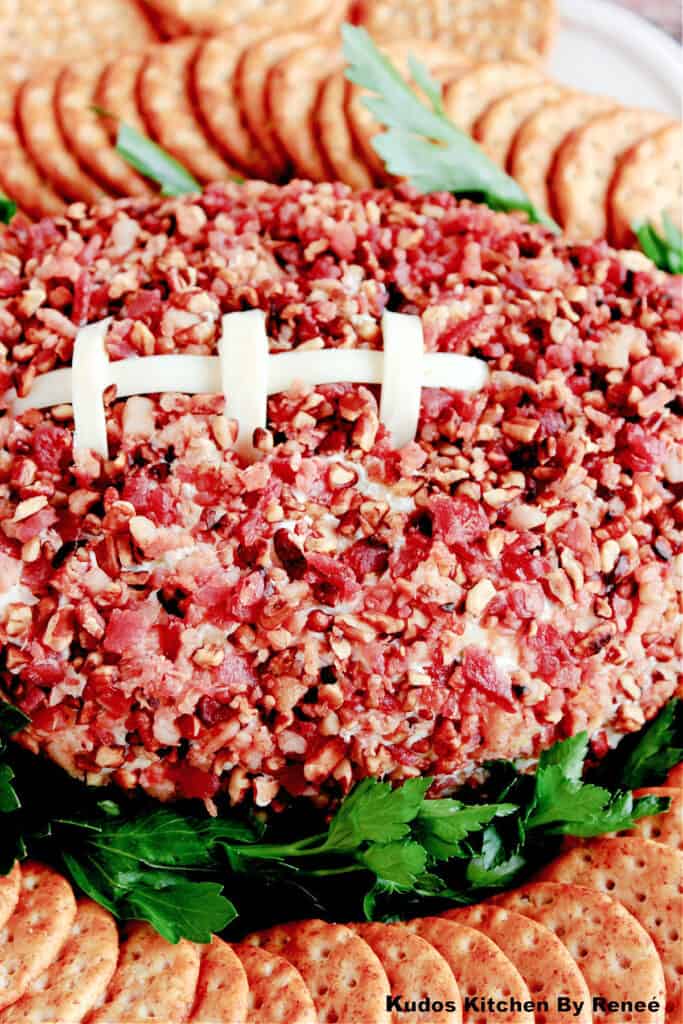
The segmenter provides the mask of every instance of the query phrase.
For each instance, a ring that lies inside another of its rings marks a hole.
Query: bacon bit
[[[432,515],[434,535],[449,545],[468,545],[484,537],[489,529],[489,523],[485,512],[475,501],[467,497],[446,498],[440,495],[431,499],[428,506]]]
[[[122,654],[136,647],[143,646],[148,634],[153,620],[153,616],[148,609],[134,610],[122,610],[114,609],[110,616],[103,642],[103,649],[109,653]]]
[[[461,669],[463,678],[466,684],[477,690],[482,691],[507,710],[511,711],[515,708],[510,677],[498,668],[492,655],[482,648],[470,646],[464,649]]]

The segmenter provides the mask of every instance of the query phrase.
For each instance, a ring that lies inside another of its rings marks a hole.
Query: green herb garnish
[[[287,813],[272,816],[267,832],[259,820],[231,813],[215,818],[202,817],[185,805],[164,808],[145,800],[130,802],[118,796],[107,799],[45,763],[36,779],[34,756],[6,749],[0,757],[0,812],[4,812],[0,834],[0,870],[8,871],[16,857],[33,856],[53,861],[84,892],[120,918],[144,918],[173,943],[183,937],[204,943],[239,915],[250,921],[261,906],[259,925],[287,916],[282,904],[288,894],[296,900],[290,913],[302,915],[302,906],[338,919],[364,912],[367,917],[386,920],[438,911],[451,903],[470,903],[521,880],[558,851],[564,835],[585,837],[629,829],[642,817],[665,812],[670,801],[652,796],[634,798],[629,788],[655,782],[683,756],[683,726],[675,700],[628,747],[615,785],[598,784],[599,773],[585,772],[590,747],[585,732],[558,743],[541,755],[535,775],[523,773],[511,762],[495,762],[483,792],[467,791],[461,799],[428,797],[432,780],[418,777],[392,789],[390,783],[368,778],[356,785],[330,820],[302,827]],[[8,735],[26,725],[26,718],[9,705],[0,704],[0,734]],[[264,892],[272,893],[273,917],[263,922]],[[48,808],[44,796],[50,771],[56,779]]]
[[[127,124],[121,123],[118,129],[116,147],[121,156],[140,173],[159,184],[163,196],[177,196],[201,192],[201,185],[182,165],[151,140]]]
[[[16,203],[2,194],[0,192],[0,223],[9,224],[16,212],[17,208]]]
[[[393,65],[379,50],[365,29],[347,24],[342,27],[344,53],[349,66],[346,73],[348,79],[372,93],[362,101],[387,131],[376,134],[371,143],[390,173],[407,179],[423,192],[444,191],[477,199],[498,210],[524,210],[531,220],[559,230],[551,218],[535,206],[513,178],[492,162],[475,142],[448,119],[442,106],[439,87],[425,67],[411,57],[409,63],[411,74],[428,99],[430,106],[422,102]]]
[[[659,234],[652,224],[643,222],[634,223],[632,228],[638,239],[641,248],[644,253],[658,268],[673,274],[683,274],[683,235],[667,214],[663,212],[662,216],[663,234]]]

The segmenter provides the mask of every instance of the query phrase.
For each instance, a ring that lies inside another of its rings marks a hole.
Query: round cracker
[[[248,47],[239,62],[235,78],[235,85],[247,129],[267,156],[270,167],[270,180],[278,180],[285,174],[288,164],[287,153],[282,147],[273,126],[268,103],[267,84],[271,69],[291,53],[315,42],[315,37],[308,33],[294,31],[279,35],[271,36]]]
[[[683,788],[683,762],[671,769],[665,781],[665,785],[668,787],[678,787]]]
[[[344,60],[339,50],[321,43],[309,45],[290,54],[274,67],[268,79],[268,104],[274,129],[281,147],[286,153],[293,166],[296,176],[318,182],[328,180],[331,175],[317,140],[314,128],[314,113],[321,85],[328,71],[341,69]]]
[[[146,54],[129,54],[120,56],[107,65],[103,70],[98,83],[95,97],[97,105],[113,117],[103,118],[103,123],[112,138],[116,138],[118,123],[123,122],[143,134],[147,131],[137,104],[137,82],[143,65],[146,58]]]
[[[66,147],[56,116],[54,102],[56,83],[58,72],[53,70],[34,75],[21,86],[17,98],[17,118],[26,148],[36,166],[47,178],[59,194],[71,201],[83,201],[90,204],[96,204],[104,195],[103,189],[83,171]]]
[[[237,174],[235,169],[226,163],[209,141],[196,114],[190,91],[190,71],[199,43],[193,38],[185,38],[156,48],[145,59],[138,81],[138,94],[142,116],[152,137],[200,182],[207,183],[229,179]]]
[[[0,69],[0,191],[13,200],[29,216],[38,218],[44,215],[58,215],[65,211],[65,203],[43,178],[25,150],[15,125],[15,101],[18,90],[27,73],[27,69],[15,61]]]
[[[518,970],[498,946],[483,933],[462,923],[440,917],[430,917],[407,922],[405,927],[433,945],[448,964],[455,977],[462,997],[489,996],[496,1001],[509,1001],[511,1006],[513,999],[522,1004],[531,999],[529,990]],[[487,1012],[487,1024],[534,1024],[534,1014],[528,1011],[507,1011],[497,1009]],[[463,1024],[479,1024],[481,1018],[479,1010],[469,1007],[466,1000],[463,1009]]]
[[[354,20],[365,28],[375,42],[384,42],[408,39],[419,41],[430,41],[437,38],[436,12],[432,4],[423,0],[361,0],[356,5],[354,12]]]
[[[431,0],[436,28],[436,39],[448,43],[467,56],[480,60],[501,60],[512,57],[531,62],[549,52],[553,42],[557,20],[555,0],[464,0],[455,4],[450,0]]]
[[[249,989],[246,973],[242,964],[230,946],[214,935],[210,945],[205,948],[202,955],[194,1005],[189,1021],[204,1024],[210,1020],[213,1024],[245,1024],[247,1018]]]
[[[102,117],[93,110],[97,83],[101,73],[101,60],[95,59],[68,66],[63,69],[57,79],[55,97],[59,126],[72,153],[81,166],[107,189],[123,196],[142,196],[151,194],[150,186],[121,156],[110,142],[110,137]]]
[[[355,189],[364,189],[371,188],[374,182],[365,163],[357,157],[351,132],[346,119],[345,111],[346,95],[349,84],[342,70],[329,76],[322,85],[314,117],[315,126],[326,161],[337,178]]]
[[[568,997],[582,1008],[574,1019],[580,1024],[591,1024],[592,1016],[588,989],[582,974],[560,940],[546,928],[521,914],[495,906],[478,905],[448,911],[442,916],[460,922],[481,931],[493,941],[516,967],[535,1000],[546,1000],[549,1007],[556,1007],[559,995]],[[535,1024],[551,1024],[552,1019],[540,1009],[535,1012]]]
[[[103,1001],[96,1011],[88,1020],[88,1024],[119,1024],[124,1020],[140,1022],[150,1020],[185,1021],[193,1004],[199,975],[200,961],[200,947],[183,939],[174,946],[161,937],[148,923],[136,923],[129,928],[126,939],[122,943],[118,965],[112,978]]]
[[[1,1024],[34,1024],[38,1021],[81,1021],[104,995],[116,967],[119,948],[117,928],[112,915],[92,901],[86,900],[78,903],[76,915],[67,939],[58,955],[44,972],[33,980],[20,1000],[4,1010],[0,1015]]]
[[[7,875],[0,876],[0,929],[4,927],[16,908],[19,898],[21,883],[21,870],[18,860]]]
[[[477,121],[474,127],[474,136],[490,158],[504,168],[507,164],[507,159],[517,132],[525,120],[545,104],[559,99],[565,90],[557,84],[550,82],[542,82],[515,90],[491,104]]]
[[[232,946],[246,972],[249,988],[246,1024],[261,1024],[266,1021],[276,1024],[317,1024],[317,1017],[314,1003],[301,975],[289,962],[282,957],[254,946],[241,944]]]
[[[33,68],[42,68],[47,61],[62,61],[79,60],[86,54],[100,52],[114,53],[129,49],[131,45],[142,47],[158,38],[151,21],[146,17],[143,7],[134,0],[100,0],[96,3],[84,3],[80,0],[49,0],[40,4],[24,3],[13,0],[0,0],[0,21],[4,30],[0,45],[1,64],[7,64],[14,54],[22,62]]]
[[[184,25],[187,31],[212,35],[245,23],[255,27],[265,27],[271,32],[275,33],[316,20],[325,14],[327,0],[298,0],[295,7],[287,0],[150,0],[150,6],[164,16]]]
[[[385,54],[403,76],[408,77],[409,67],[408,58],[413,53],[439,82],[446,82],[456,79],[468,70],[467,64],[449,48],[437,43],[421,43],[418,48],[412,40],[392,43],[382,48]],[[385,169],[382,159],[376,152],[373,145],[374,136],[382,129],[372,113],[366,108],[364,99],[368,92],[353,83],[347,93],[346,102],[346,116],[354,142],[359,147],[362,158],[377,183],[388,183],[390,178]]]
[[[46,866],[32,862],[22,864],[19,897],[14,911],[0,933],[0,1009],[9,1006],[23,996],[31,982],[43,972],[54,961],[67,938],[76,916],[76,902],[71,888],[64,878]]]
[[[563,98],[543,107],[524,122],[514,139],[508,162],[510,173],[537,207],[549,211],[551,207],[548,181],[556,151],[567,136],[596,115],[616,108],[614,100],[587,93],[567,93]]]
[[[489,105],[508,93],[523,87],[543,82],[544,76],[540,69],[530,64],[518,61],[497,61],[479,63],[464,73],[456,80],[449,83],[444,92],[443,103],[446,114],[457,126],[471,134],[475,123]]]
[[[42,177],[37,168],[24,149],[13,122],[2,119],[0,123],[0,191],[13,200],[19,208],[31,217],[38,219],[44,216],[58,216],[65,212],[66,206],[63,200]]]
[[[216,144],[228,158],[252,177],[269,179],[271,169],[267,156],[243,123],[242,114],[234,82],[234,76],[242,54],[247,46],[263,35],[263,31],[239,26],[229,34],[208,38],[200,45],[193,67],[194,90],[201,115]]]
[[[301,974],[312,996],[320,1023],[339,1021],[361,1021],[365,1024],[386,1024],[386,998],[389,993],[389,983],[381,963],[368,944],[348,927],[319,920],[309,920],[275,927],[266,931],[250,935],[245,942],[285,957]]]
[[[670,118],[656,111],[626,108],[594,116],[582,127],[571,133],[558,150],[550,178],[551,200],[562,227],[570,237],[579,240],[591,240],[604,237],[607,232],[607,208],[609,187],[621,156],[630,148],[668,123]]]
[[[586,886],[605,893],[621,903],[641,924],[653,940],[663,965],[667,994],[667,1021],[678,1020],[683,1009],[681,978],[683,974],[683,953],[681,941],[681,922],[683,918],[683,854],[658,843],[637,838],[611,838],[598,840],[587,845],[575,848],[562,855],[541,872],[539,880],[571,883]]]
[[[629,1013],[624,1019],[636,1024],[664,1024],[665,983],[661,962],[651,938],[633,916],[618,902],[599,892],[577,885],[547,882],[539,882],[493,898],[496,904],[530,918],[552,931],[563,943],[583,974],[591,995],[594,1024],[613,1024],[613,1014],[600,1009],[596,999],[622,1001],[659,1001],[660,1009]]]
[[[635,234],[632,227],[634,222],[652,222],[661,231],[661,214],[664,210],[680,231],[683,220],[683,131],[680,124],[672,124],[641,141],[620,159],[610,190],[609,205],[610,236],[617,247],[627,247],[635,242]]]
[[[459,988],[452,970],[436,948],[418,934],[401,925],[389,925],[378,923],[353,925],[355,931],[365,940],[378,957],[387,975],[392,995],[400,995],[402,1001],[418,1001],[428,994],[432,1004],[438,1000],[445,1006],[450,1004],[455,1008],[440,1012],[437,1017],[446,1024],[462,1024],[462,1003]],[[416,1024],[428,1024],[436,1018],[434,1012],[415,1010],[395,1014],[395,1019]]]
[[[631,830],[619,834],[650,840],[670,847],[683,853],[683,791],[674,785],[670,787],[650,787],[639,790],[634,793],[635,797],[653,796],[669,798],[671,802],[667,812],[639,819]]]

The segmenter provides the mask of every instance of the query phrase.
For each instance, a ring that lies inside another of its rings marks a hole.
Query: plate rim
[[[573,23],[593,34],[599,34],[618,41],[641,68],[656,76],[669,92],[678,96],[679,103],[683,103],[683,92],[674,85],[681,79],[683,48],[675,39],[637,13],[609,0],[559,0],[558,7],[559,30],[555,45],[550,54],[550,61],[562,43],[562,23]]]

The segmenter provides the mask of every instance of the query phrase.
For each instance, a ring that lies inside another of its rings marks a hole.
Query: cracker
[[[66,147],[55,113],[54,98],[58,71],[46,71],[33,76],[22,85],[18,93],[16,109],[17,118],[26,149],[34,163],[61,196],[72,201],[83,201],[93,205],[103,198],[103,189],[83,171]]]
[[[581,1024],[591,1024],[592,1016],[588,989],[582,974],[560,940],[546,928],[520,914],[495,906],[478,905],[447,911],[443,916],[480,930],[496,943],[520,973],[534,999],[547,1001],[549,1007],[557,1007],[558,996],[564,996],[583,1006],[574,1020]],[[551,1019],[542,1009],[535,1012],[535,1024],[551,1024]]]
[[[101,62],[98,58],[65,67],[58,76],[55,95],[57,114],[61,130],[71,152],[81,166],[108,190],[123,196],[142,196],[151,194],[150,186],[118,153],[111,142],[104,120],[92,109],[95,102],[95,91],[101,72]]]
[[[545,106],[528,118],[519,130],[514,140],[509,158],[509,171],[537,207],[550,211],[551,201],[548,186],[548,180],[556,152],[563,141],[572,131],[580,127],[593,117],[616,108],[614,101],[608,98],[586,93],[568,93],[563,98]]]
[[[435,10],[432,4],[423,0],[359,0],[354,13],[355,20],[366,29],[376,42],[383,42],[407,39],[418,41],[430,41],[436,38]]]
[[[450,0],[430,0],[435,13],[436,39],[449,43],[467,56],[479,60],[486,60],[511,58],[532,61],[548,53],[554,40],[557,19],[555,0],[472,0],[455,4]]]
[[[650,840],[670,847],[683,853],[683,791],[674,785],[670,787],[651,787],[638,790],[633,794],[637,797],[647,796],[668,797],[671,802],[668,812],[639,819],[632,830],[618,834],[637,837]]]
[[[683,919],[683,854],[666,846],[638,838],[612,838],[598,840],[587,845],[575,848],[562,855],[541,872],[539,880],[571,883],[586,886],[605,893],[621,903],[641,924],[653,940],[663,965],[667,994],[667,1021],[678,1021],[683,1010],[681,978],[683,974],[683,951],[681,941],[681,923]]]
[[[508,93],[526,86],[540,83],[545,79],[540,69],[532,65],[517,61],[480,62],[446,87],[443,100],[445,111],[450,119],[463,130],[471,134],[475,123],[489,105]]]
[[[42,177],[37,168],[23,148],[20,138],[12,121],[0,119],[0,191],[15,201],[18,207],[31,217],[38,219],[44,216],[58,216],[65,212],[67,206],[63,200]]]
[[[647,136],[657,131],[671,120],[667,116],[655,111],[635,109],[621,109],[596,116],[571,134],[562,144],[557,154],[549,182],[552,202],[561,226],[572,239],[589,240],[605,237],[607,230],[607,208],[609,187],[621,156]]]
[[[266,931],[248,936],[246,942],[285,957],[301,974],[315,1003],[318,1019],[322,1023],[361,1021],[365,1024],[387,1024],[386,998],[389,993],[388,979],[378,958],[365,941],[344,925],[330,924],[320,920],[309,920],[275,927]]]
[[[438,81],[445,82],[459,78],[468,68],[467,64],[449,48],[437,43],[421,43],[417,48],[412,40],[387,44],[383,49],[389,59],[406,78],[408,74],[408,57],[413,53],[428,69]],[[347,92],[346,115],[352,136],[360,151],[362,158],[377,183],[388,183],[390,178],[386,171],[382,160],[373,147],[373,139],[381,127],[364,103],[365,91],[354,83]]]
[[[629,1018],[632,1024],[664,1024],[665,987],[661,962],[651,938],[636,920],[620,903],[603,894],[581,886],[541,881],[492,899],[496,904],[531,918],[551,931],[561,940],[581,970],[591,994],[591,1000],[600,999],[617,1001],[658,1000],[661,1010],[634,1011]],[[615,1015],[598,1009],[593,1014],[593,1024],[612,1024]]]
[[[248,1006],[248,984],[246,972],[239,959],[228,944],[214,935],[211,943],[203,950],[194,1006],[189,1021],[204,1024],[209,1021],[213,1024],[242,1024],[246,1021]]]
[[[496,944],[483,933],[464,924],[441,917],[430,917],[407,922],[405,927],[433,945],[446,961],[453,972],[462,997],[489,996],[497,1000],[515,1000],[522,1004],[532,998],[526,984],[517,969]],[[500,1009],[487,1012],[487,1024],[534,1024],[534,1014],[528,1011],[507,1011]],[[466,1001],[463,1008],[463,1024],[479,1024],[481,1017],[480,1011],[468,1007]]]
[[[291,53],[315,42],[315,37],[305,32],[288,32],[265,39],[247,48],[238,65],[235,82],[239,100],[247,128],[267,157],[270,167],[270,180],[278,181],[285,173],[288,165],[287,153],[281,145],[273,126],[268,104],[267,82],[272,68]]]
[[[554,0],[475,0],[454,4],[452,0],[360,0],[354,8],[354,20],[363,25],[374,39],[383,42],[406,39],[430,41],[435,40],[450,45],[463,56],[475,60],[496,60],[511,56],[529,61],[548,51],[552,43],[556,21]]]
[[[671,769],[665,781],[665,785],[668,787],[679,787],[683,788],[683,762]]]
[[[21,884],[21,870],[19,862],[15,862],[14,866],[8,874],[0,877],[0,929],[3,928],[16,908],[18,902]]]
[[[321,43],[312,44],[291,53],[274,67],[268,79],[268,104],[274,130],[282,147],[292,164],[296,176],[319,182],[328,180],[331,175],[317,142],[313,117],[320,89],[328,71],[341,70],[344,61],[340,50]]]
[[[0,1009],[9,1006],[23,996],[31,982],[53,962],[66,940],[76,915],[76,902],[71,888],[65,879],[49,868],[33,862],[27,862],[22,865],[19,897],[15,910],[0,933]]]
[[[246,23],[253,27],[265,27],[274,34],[311,22],[323,16],[326,10],[327,0],[298,0],[294,7],[289,0],[149,0],[151,7],[163,16],[183,25],[185,30],[197,33],[214,34]]]
[[[140,1022],[150,1020],[182,1021],[186,1019],[193,1004],[200,969],[200,947],[183,939],[175,946],[165,940],[148,923],[135,923],[129,929],[121,947],[119,962],[102,1003],[88,1020],[88,1024],[119,1024],[123,1021]]]
[[[345,110],[346,96],[349,85],[342,70],[329,76],[322,85],[314,115],[315,126],[325,160],[337,178],[355,189],[366,189],[373,187],[373,180],[365,163],[357,157],[351,132],[346,119]]]
[[[152,137],[200,182],[205,183],[229,179],[238,173],[235,168],[226,163],[209,141],[195,112],[190,90],[190,70],[198,45],[197,39],[185,38],[154,49],[145,60],[138,81],[138,94],[142,116]]]
[[[474,136],[490,158],[504,168],[507,164],[508,156],[516,134],[525,120],[546,103],[559,99],[565,91],[561,86],[550,82],[542,82],[515,90],[491,104],[477,121],[474,127]]]
[[[41,69],[48,60],[68,61],[81,59],[85,54],[122,52],[133,47],[143,47],[158,38],[151,22],[145,15],[143,7],[133,0],[100,0],[96,3],[84,3],[80,0],[47,0],[39,4],[20,3],[15,0],[0,0],[0,23],[4,29],[0,42],[0,64],[4,65],[15,56],[30,68]]]
[[[97,105],[114,117],[103,119],[103,123],[109,132],[112,139],[116,138],[118,122],[123,122],[143,134],[147,130],[140,113],[137,101],[137,81],[147,55],[141,54],[129,54],[118,57],[106,66],[103,70],[96,88],[95,100]]]
[[[378,957],[388,977],[391,994],[407,1001],[418,1001],[428,994],[432,1003],[439,1000],[445,1007],[449,1002],[455,1007],[452,1011],[444,1010],[438,1013],[438,1019],[446,1024],[462,1024],[462,1005],[459,988],[451,968],[434,946],[405,926],[370,923],[354,925],[354,929],[368,944]],[[418,1011],[412,1012],[394,1012],[393,1020],[425,1024],[434,1020],[436,1014],[430,1011]]]
[[[252,177],[268,179],[271,169],[267,156],[243,122],[241,109],[234,83],[234,76],[241,56],[245,48],[263,35],[263,30],[259,31],[237,26],[231,33],[206,39],[199,47],[193,69],[194,90],[199,110],[204,122],[220,150],[225,153],[228,159]]]
[[[683,132],[680,124],[672,124],[640,142],[620,159],[610,188],[609,205],[610,235],[615,246],[626,247],[636,242],[632,227],[633,222],[649,221],[661,230],[661,212],[665,211],[680,230],[683,220]]]
[[[232,946],[246,972],[249,988],[246,1024],[263,1024],[264,1020],[271,1024],[316,1024],[317,1017],[314,1003],[301,975],[289,962],[282,957],[254,946],[241,944]]]
[[[118,934],[114,919],[106,910],[89,900],[79,902],[70,932],[58,955],[44,972],[33,980],[20,1000],[4,1010],[0,1018],[3,1024],[34,1024],[39,1021],[56,1021],[60,1022],[81,1021],[104,995],[116,967],[119,949]]]

